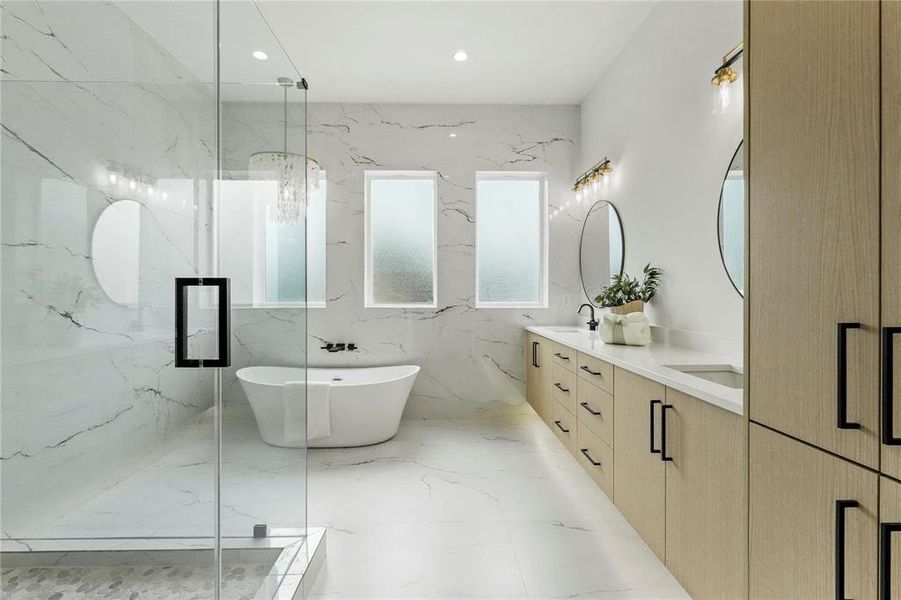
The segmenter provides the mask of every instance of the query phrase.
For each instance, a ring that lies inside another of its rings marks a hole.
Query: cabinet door
[[[739,416],[667,387],[666,400],[672,408],[666,410],[666,450],[673,460],[666,463],[666,565],[693,598],[746,598],[747,558],[747,526],[744,439],[745,420]]]
[[[527,400],[538,415],[545,419],[551,401],[550,382],[552,377],[551,372],[553,368],[551,357],[551,343],[539,336],[529,333],[526,337],[526,372],[527,376],[526,389]]]
[[[615,404],[614,435],[614,502],[622,513],[661,560],[665,559],[665,466],[660,453],[651,453],[651,444],[659,450],[660,438],[659,431],[660,408],[665,397],[665,389],[662,385],[616,367],[614,378],[614,400]],[[652,409],[656,426],[653,431],[650,426]]]
[[[882,476],[880,483],[880,577],[881,586],[879,598],[895,600],[901,600],[901,484]]]
[[[877,513],[878,476],[873,472],[752,423],[750,427],[749,531],[750,535],[749,598],[875,598],[877,591]],[[858,502],[858,507],[841,508],[840,501]],[[837,590],[844,572],[844,590]],[[844,535],[843,552],[839,542]]]
[[[748,9],[749,163],[749,301],[750,418],[870,467],[878,468],[879,236],[879,3],[869,0],[824,2],[751,2]],[[860,328],[847,330],[845,366],[840,367],[839,323],[860,323]],[[839,427],[839,404],[846,406],[851,428]],[[839,382],[844,372],[848,375],[843,386]]]
[[[882,364],[887,376],[883,382],[884,404],[882,408],[886,418],[883,422],[882,471],[901,480],[901,330],[888,328],[901,328],[901,2],[883,2],[882,7],[882,63],[883,67],[882,138],[883,143],[882,154],[882,322],[886,342],[891,344],[891,356],[883,355],[884,359],[892,358]]]

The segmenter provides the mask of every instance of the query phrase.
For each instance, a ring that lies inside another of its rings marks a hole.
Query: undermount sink
[[[584,331],[586,332],[589,331],[587,327],[583,328],[572,327],[560,326],[550,326],[545,328],[554,332],[559,333],[576,333]]]
[[[692,376],[696,377],[735,389],[743,389],[744,379],[743,374],[732,366],[727,364],[695,364],[693,365],[662,365],[664,366]]]

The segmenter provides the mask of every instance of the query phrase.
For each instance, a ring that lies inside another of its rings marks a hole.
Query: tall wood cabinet
[[[746,3],[745,43],[749,251],[747,313],[749,453],[749,597],[755,598],[792,597],[901,598],[901,490],[901,210],[901,2],[885,0],[811,2],[779,1]]]
[[[901,480],[901,328],[901,235],[901,2],[883,2],[881,7],[882,39],[882,235],[881,243],[882,287],[881,307],[884,343],[891,346],[883,348],[884,389],[885,401],[882,407],[884,419],[882,426],[883,439],[881,461],[882,472]]]

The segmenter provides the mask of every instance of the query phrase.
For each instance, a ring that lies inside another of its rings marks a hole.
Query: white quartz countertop
[[[597,332],[590,332],[585,328],[574,327],[530,326],[526,330],[612,364],[737,414],[743,415],[743,390],[733,388],[678,371],[664,365],[731,365],[737,372],[742,372],[742,365],[721,357],[689,349],[658,343],[653,343],[645,347],[606,344],[602,342]]]

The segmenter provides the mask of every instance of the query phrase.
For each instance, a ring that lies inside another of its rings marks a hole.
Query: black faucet
[[[587,306],[591,312],[591,318],[587,323],[591,332],[597,330],[598,322],[595,317],[595,313],[594,306],[590,304],[586,303],[581,305],[578,311],[579,314],[582,314],[582,309]]]
[[[326,344],[320,348],[331,353],[342,351],[353,351],[357,349],[356,343],[338,343],[326,342]]]

